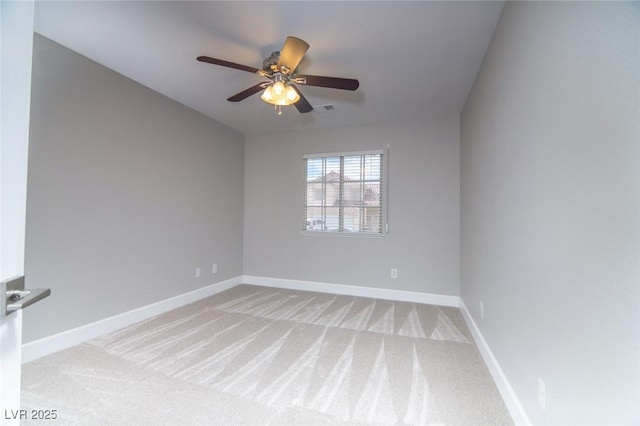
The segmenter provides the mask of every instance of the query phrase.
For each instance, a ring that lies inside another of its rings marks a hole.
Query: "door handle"
[[[21,276],[0,282],[0,316],[5,316],[20,309],[23,309],[51,295],[51,289],[25,289],[25,277]]]

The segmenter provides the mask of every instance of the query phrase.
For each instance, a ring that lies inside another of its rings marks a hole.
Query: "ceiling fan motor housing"
[[[278,71],[278,69],[277,65],[279,61],[280,57],[280,51],[273,51],[270,56],[263,61],[263,70],[269,72],[273,72]]]

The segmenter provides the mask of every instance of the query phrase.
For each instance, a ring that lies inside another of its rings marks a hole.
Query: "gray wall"
[[[245,216],[244,273],[250,275],[415,291],[451,295],[459,295],[459,120],[456,116],[419,122],[389,123],[343,128],[256,135],[247,135],[245,142]],[[382,238],[315,236],[301,235],[302,205],[303,154],[353,151],[384,148],[390,144],[389,187],[390,208],[389,215],[390,233]],[[391,267],[399,268],[398,279],[390,279]]]
[[[35,35],[34,45],[25,268],[29,287],[51,287],[53,296],[31,308],[25,318],[24,338],[26,342],[92,322],[242,274],[243,136],[232,130],[41,36]],[[202,278],[195,280],[195,269],[202,266]],[[210,273],[213,262],[219,265],[218,275]]]
[[[513,2],[506,5],[488,54],[461,116],[462,222],[461,295],[534,424],[627,424],[640,422],[640,308],[640,249],[640,142],[640,4],[634,3]],[[544,414],[537,404],[537,377],[546,383],[547,410]],[[484,302],[484,320],[480,316],[480,302]]]

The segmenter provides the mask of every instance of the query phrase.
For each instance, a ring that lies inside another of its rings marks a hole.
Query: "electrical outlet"
[[[218,266],[217,264],[213,264],[212,267],[212,274],[216,274],[218,271]]]
[[[390,275],[392,279],[397,279],[398,277],[398,269],[394,268],[393,267],[390,271]]]
[[[201,277],[201,268],[197,267],[199,268],[196,268],[195,273],[195,277],[196,279]]]
[[[480,314],[482,320],[484,317],[484,306],[483,302],[480,302]]]
[[[543,412],[546,412],[546,387],[545,383],[540,379],[542,378],[538,378],[538,403],[540,407]]]

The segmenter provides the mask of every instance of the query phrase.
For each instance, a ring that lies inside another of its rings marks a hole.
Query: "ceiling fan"
[[[354,79],[298,74],[296,69],[309,47],[308,43],[296,37],[288,36],[285,41],[281,51],[275,51],[263,61],[262,69],[256,68],[206,56],[197,57],[198,61],[231,68],[257,74],[269,80],[257,84],[226,99],[231,102],[239,102],[263,90],[261,99],[266,102],[275,105],[279,115],[283,114],[280,107],[293,104],[300,113],[308,113],[314,109],[296,85],[304,85],[354,91],[359,87],[359,81]]]

